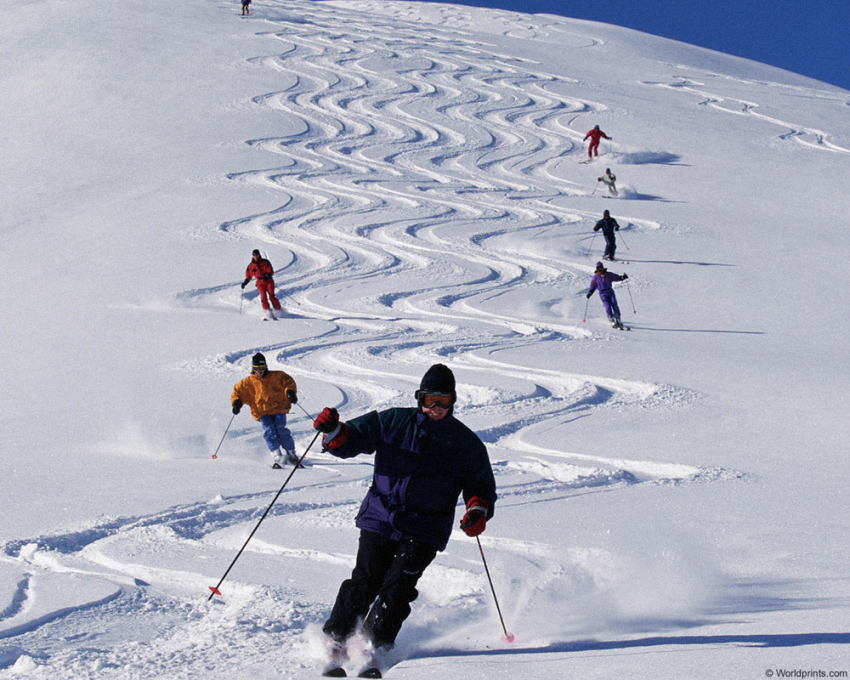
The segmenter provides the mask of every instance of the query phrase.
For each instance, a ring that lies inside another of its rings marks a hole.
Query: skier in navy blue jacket
[[[602,259],[611,261],[615,260],[616,242],[615,232],[619,230],[619,225],[616,220],[610,216],[609,210],[604,210],[602,219],[597,222],[593,228],[594,232],[601,230],[605,239],[606,245],[603,257]]]
[[[344,459],[365,453],[375,454],[373,480],[355,520],[361,532],[356,564],[351,577],[342,583],[331,614],[322,629],[333,640],[331,665],[340,668],[345,659],[345,643],[362,620],[362,634],[377,652],[390,650],[418,592],[415,587],[425,568],[448,543],[459,497],[463,496],[466,510],[459,526],[470,536],[480,535],[493,515],[496,498],[495,482],[486,447],[475,433],[453,416],[456,399],[455,378],[449,367],[436,363],[426,372],[415,395],[419,406],[375,411],[343,423],[335,409],[326,407],[314,422],[314,427],[324,434],[323,447],[333,455]]]

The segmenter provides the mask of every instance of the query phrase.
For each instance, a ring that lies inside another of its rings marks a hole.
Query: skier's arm
[[[230,399],[234,415],[239,413],[244,402],[242,391],[240,389],[241,382],[235,385],[231,395]]]
[[[495,480],[493,475],[492,468],[486,448],[479,440],[470,455],[470,459],[467,467],[467,473],[463,482],[463,498],[468,512],[473,507],[481,507],[484,511],[485,519],[490,520],[493,516],[497,497]]]
[[[341,422],[337,411],[333,408],[325,408],[314,422],[314,428],[324,433],[323,440],[323,449],[340,458],[349,458],[364,453],[374,453],[378,446],[382,429],[379,414],[373,411],[348,422]]]

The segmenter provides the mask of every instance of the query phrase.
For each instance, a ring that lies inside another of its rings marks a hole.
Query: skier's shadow
[[[662,260],[645,260],[632,258],[628,258],[628,263],[638,263],[684,265],[688,265],[712,267],[733,267],[738,266],[733,264],[708,262],[692,261]]]
[[[473,656],[502,656],[524,654],[536,654],[569,653],[634,649],[668,646],[732,645],[765,648],[779,648],[802,647],[818,645],[850,645],[850,633],[815,632],[811,633],[746,634],[712,635],[682,635],[645,637],[628,640],[582,640],[571,642],[558,642],[538,647],[507,646],[495,649],[491,647],[477,650],[455,650],[447,649],[431,651],[423,650],[417,654],[413,654],[409,658],[430,658],[442,656],[468,657]]]
[[[762,331],[729,330],[715,329],[699,329],[677,328],[657,328],[642,326],[637,326],[633,324],[633,328],[643,331],[669,332],[686,333],[703,333],[726,334],[761,335],[766,333]],[[624,318],[624,323],[627,321]]]

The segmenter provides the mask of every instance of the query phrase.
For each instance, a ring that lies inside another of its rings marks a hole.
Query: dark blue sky
[[[547,13],[614,24],[747,58],[782,68],[850,90],[850,0],[530,0],[447,0],[456,4],[504,9],[530,13]]]

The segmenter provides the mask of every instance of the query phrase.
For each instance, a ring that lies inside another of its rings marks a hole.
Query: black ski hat
[[[252,367],[254,368],[263,367],[267,367],[265,356],[261,353],[256,353],[252,359]]]
[[[446,366],[442,364],[434,364],[428,370],[423,377],[420,384],[420,391],[454,394],[456,385],[454,376],[451,370]]]
[[[255,256],[261,256],[261,254],[259,250],[258,249],[254,249],[252,253],[252,257]]]

